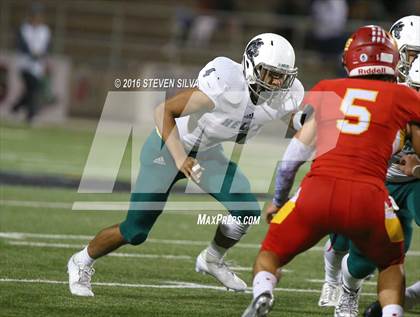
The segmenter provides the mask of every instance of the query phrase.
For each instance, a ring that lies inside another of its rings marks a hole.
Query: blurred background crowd
[[[340,55],[347,37],[359,26],[369,24],[378,24],[388,29],[394,21],[405,15],[420,14],[420,0],[259,0],[176,0],[123,0],[74,0],[41,0],[36,2],[28,0],[0,0],[0,114],[5,117],[21,114],[29,123],[38,114],[46,120],[61,120],[67,116],[96,118],[100,115],[107,92],[114,89],[114,78],[194,78],[201,67],[216,56],[226,56],[240,62],[245,44],[256,34],[264,32],[276,32],[286,37],[295,48],[299,76],[308,90],[317,80],[344,75],[341,66]]]

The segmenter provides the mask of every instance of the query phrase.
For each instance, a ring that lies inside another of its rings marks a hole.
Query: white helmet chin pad
[[[272,33],[264,33],[256,36],[250,40],[245,49],[242,62],[245,77],[249,87],[254,93],[260,97],[264,93],[264,100],[267,96],[272,96],[276,93],[289,90],[293,82],[297,75],[297,68],[295,68],[295,54],[292,46],[286,39],[279,35]]]

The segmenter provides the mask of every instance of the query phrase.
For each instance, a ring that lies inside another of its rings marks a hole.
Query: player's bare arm
[[[194,181],[199,182],[201,174],[201,168],[194,169],[194,166],[198,164],[198,161],[194,158],[188,156],[180,140],[179,132],[174,119],[194,113],[210,111],[214,108],[213,102],[202,92],[196,88],[183,91],[178,94],[177,95],[156,107],[154,117],[158,129],[179,170],[188,178],[192,178]]]
[[[299,130],[295,136],[295,138],[296,138],[305,145],[308,146],[313,147],[315,146],[316,138],[316,121],[314,118],[314,116],[310,116],[305,123],[300,131]]]

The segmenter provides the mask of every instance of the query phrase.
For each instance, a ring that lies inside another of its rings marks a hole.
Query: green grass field
[[[129,193],[95,194],[80,194],[74,189],[0,185],[0,316],[212,316],[239,316],[250,301],[251,294],[228,292],[210,277],[194,273],[195,258],[211,239],[216,227],[211,225],[197,225],[197,212],[169,211],[163,214],[151,232],[150,240],[138,247],[128,246],[122,248],[113,255],[96,261],[94,281],[95,298],[78,298],[70,295],[67,283],[66,264],[70,255],[82,247],[101,228],[120,222],[125,216],[124,211],[72,211],[72,204],[77,201],[128,201]],[[29,129],[24,126],[0,123],[0,171],[77,177],[81,175],[93,137],[94,125],[81,129],[57,127],[40,127]],[[334,309],[322,309],[317,306],[323,276],[322,243],[301,255],[288,265],[276,292],[277,303],[271,316],[303,317],[308,316],[332,316]],[[268,225],[262,223],[253,228],[238,245],[228,255],[228,260],[244,280],[251,285],[251,266]],[[411,252],[406,261],[408,285],[420,278],[420,231],[416,228]],[[244,164],[246,170],[252,170],[259,155],[264,156],[259,162],[276,160],[276,154],[266,151],[262,154],[257,144]],[[360,304],[362,311],[375,297],[376,277],[364,285]],[[126,153],[119,175],[120,179],[128,180],[130,176],[129,154]],[[262,186],[265,175],[256,170],[252,176]],[[171,195],[171,201],[185,201],[185,195]],[[419,309],[405,316],[420,316]],[[194,195],[196,201],[203,196]]]

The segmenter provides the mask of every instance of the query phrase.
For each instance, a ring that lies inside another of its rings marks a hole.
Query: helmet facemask
[[[408,76],[406,77],[406,81],[405,83],[410,87],[418,91],[420,91],[420,54],[417,54],[417,55],[412,61]]]
[[[293,84],[294,80],[297,75],[297,68],[281,67],[277,67],[265,64],[266,63],[260,63],[253,68],[253,77],[250,81],[249,88],[258,98],[270,103],[274,96],[275,97],[285,95],[289,90]]]
[[[397,68],[398,72],[399,82],[407,82],[409,79],[409,73],[413,63],[416,59],[420,58],[420,47],[416,46],[407,45],[403,45],[399,50],[400,56],[400,60],[398,63]]]

